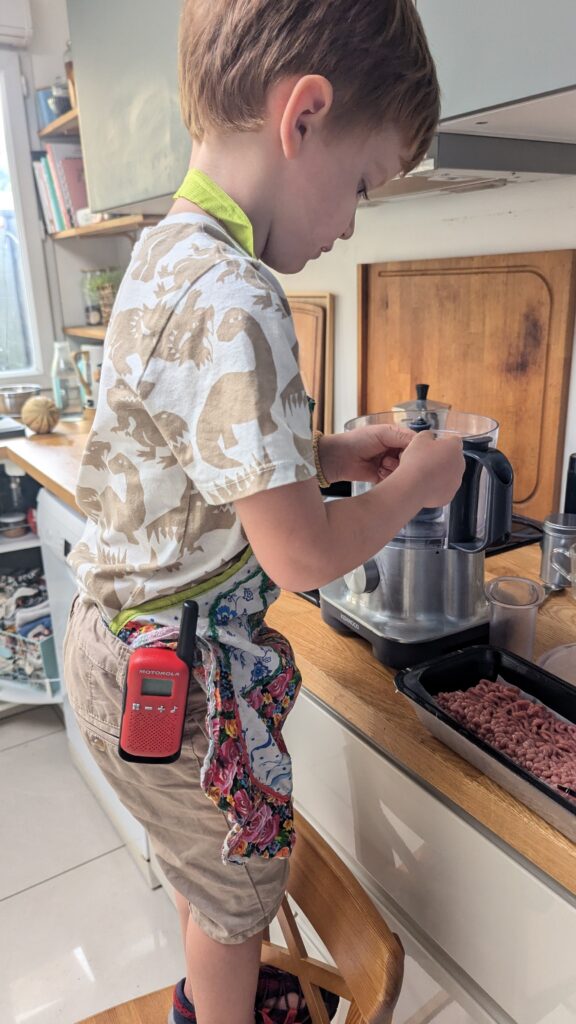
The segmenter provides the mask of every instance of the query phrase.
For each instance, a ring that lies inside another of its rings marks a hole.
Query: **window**
[[[53,340],[52,321],[40,223],[34,184],[18,56],[12,52],[0,50],[0,379],[7,383],[20,380],[34,380],[47,385]]]
[[[34,365],[30,340],[30,325],[22,269],[22,250],[14,206],[14,197],[8,161],[3,109],[0,107],[0,308],[4,311],[2,320],[0,338],[0,374],[6,371],[19,371],[29,369]]]

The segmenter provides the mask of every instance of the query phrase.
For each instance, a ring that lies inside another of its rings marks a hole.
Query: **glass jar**
[[[72,358],[69,343],[65,341],[55,342],[51,372],[53,393],[56,406],[66,415],[82,415],[82,406],[80,384]]]
[[[7,512],[16,513],[22,513],[26,512],[28,506],[26,500],[24,489],[24,478],[26,475],[25,470],[17,464],[10,462],[5,462],[5,470],[8,480]]]
[[[82,289],[84,301],[86,323],[90,325],[108,325],[113,306],[123,274],[122,268],[117,267],[104,268],[82,271]]]
[[[102,314],[100,305],[99,290],[101,275],[101,271],[84,269],[82,272],[82,293],[84,302],[85,320],[86,324],[92,326],[100,325],[102,322]]]

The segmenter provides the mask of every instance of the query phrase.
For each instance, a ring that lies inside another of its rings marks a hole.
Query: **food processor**
[[[484,591],[484,554],[487,546],[507,537],[512,525],[513,469],[505,455],[497,449],[498,422],[482,416],[443,409],[441,425],[437,427],[418,409],[403,410],[403,425],[417,431],[428,429],[438,437],[461,437],[466,464],[461,486],[450,504],[444,507],[424,508],[370,561],[320,589],[320,603],[323,619],[339,632],[360,634],[371,643],[376,657],[391,667],[404,668],[468,644],[488,642],[489,611]],[[398,409],[353,419],[344,426],[348,429],[374,424],[399,424]],[[363,493],[374,485],[354,482],[352,495]]]

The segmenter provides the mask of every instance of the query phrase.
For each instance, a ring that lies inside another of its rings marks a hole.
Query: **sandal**
[[[311,1024],[311,1019],[303,992],[298,977],[292,974],[268,965],[261,965],[256,1000],[255,1024]],[[320,992],[330,1019],[335,1015],[339,1004],[339,996],[320,987]],[[291,995],[296,996],[296,1000],[288,1000]]]
[[[311,1019],[300,983],[296,976],[272,966],[261,965],[255,1003],[255,1016],[256,1024],[311,1024]],[[184,993],[184,978],[174,987],[173,1006],[168,1017],[168,1024],[195,1024],[196,1018],[194,1008],[188,1001]],[[339,1002],[338,996],[320,987],[320,992],[330,1019],[335,1015]],[[295,996],[296,1000],[290,1000],[289,996]],[[297,1005],[291,1006],[292,1001]]]

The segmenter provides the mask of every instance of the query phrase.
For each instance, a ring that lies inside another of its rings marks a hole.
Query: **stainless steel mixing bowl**
[[[21,414],[22,407],[29,398],[38,396],[41,390],[40,386],[36,384],[22,384],[20,385],[11,385],[0,387],[0,414],[3,414],[18,418]]]

